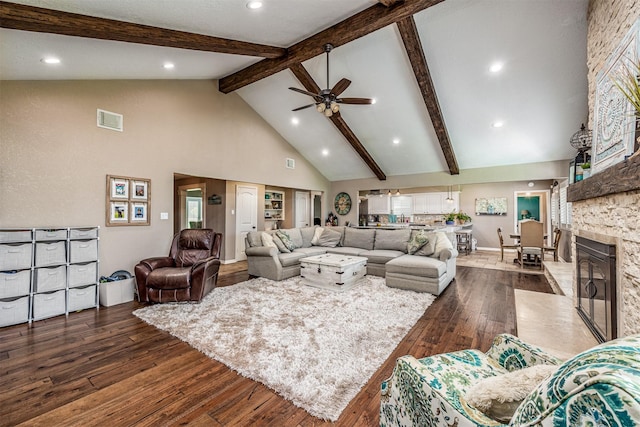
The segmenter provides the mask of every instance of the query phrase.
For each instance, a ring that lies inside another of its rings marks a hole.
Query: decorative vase
[[[447,220],[446,223],[446,225],[453,225],[456,223],[452,220]]]

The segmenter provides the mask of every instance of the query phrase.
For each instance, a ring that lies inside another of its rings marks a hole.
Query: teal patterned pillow
[[[289,251],[293,251],[296,247],[287,233],[283,232],[285,231],[277,230],[276,234],[280,239],[284,245]]]
[[[408,254],[413,255],[430,241],[428,237],[423,230],[414,235],[407,244],[407,250]]]

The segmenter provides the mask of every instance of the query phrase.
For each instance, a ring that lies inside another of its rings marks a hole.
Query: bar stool
[[[472,230],[460,230],[456,232],[457,249],[460,254],[464,252],[467,256],[471,253],[472,247]]]

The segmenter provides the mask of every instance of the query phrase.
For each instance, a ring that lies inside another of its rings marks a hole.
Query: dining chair
[[[553,252],[554,260],[556,262],[558,261],[558,257],[559,257],[558,253],[559,243],[561,236],[562,233],[560,229],[556,228],[554,231],[555,233],[554,237],[553,246],[544,246],[543,249],[543,261],[544,259],[544,252]]]
[[[521,233],[520,246],[518,249],[518,259],[521,266],[523,268],[526,261],[525,258],[529,259],[533,256],[535,265],[539,260],[542,267],[542,261],[544,242],[544,226],[541,222],[535,221],[527,221],[520,224],[520,235]]]
[[[502,229],[499,227],[497,230],[498,235],[499,239],[501,254],[501,261],[505,260],[504,259],[504,249],[516,249],[520,246],[519,244],[515,244],[509,245],[504,244],[504,241],[502,233]]]

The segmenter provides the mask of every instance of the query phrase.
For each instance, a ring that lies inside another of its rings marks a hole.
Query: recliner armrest
[[[204,264],[208,268],[208,264],[214,262],[212,261],[217,261],[218,266],[220,264],[220,260],[217,256],[213,256],[208,258],[204,259],[198,261],[192,265],[191,270],[192,272],[199,267]]]
[[[150,258],[140,261],[140,264],[144,264],[151,270],[166,267],[174,267],[175,263],[174,259],[170,257],[153,257],[155,258]]]

